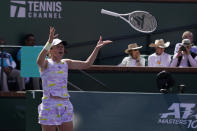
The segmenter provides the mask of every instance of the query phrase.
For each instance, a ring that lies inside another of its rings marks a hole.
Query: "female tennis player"
[[[92,53],[87,59],[86,61],[73,60],[69,59],[62,59],[64,54],[65,48],[64,49],[65,42],[59,39],[57,39],[58,34],[55,34],[55,29],[54,27],[50,27],[49,39],[44,47],[41,51],[37,59],[37,63],[39,67],[41,77],[43,86],[43,93],[42,102],[39,106],[38,108],[39,118],[39,123],[40,123],[42,127],[42,131],[56,131],[56,127],[57,128],[61,131],[73,131],[73,107],[69,99],[70,95],[69,95],[67,87],[67,83],[68,69],[85,69],[90,67],[93,63],[98,53],[99,49],[103,46],[112,42],[111,40],[102,41],[102,37],[101,36],[95,48]],[[47,54],[49,55],[49,58],[46,58]]]

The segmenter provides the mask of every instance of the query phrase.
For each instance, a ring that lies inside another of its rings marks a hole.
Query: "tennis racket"
[[[110,11],[103,9],[101,11],[102,14],[110,15],[111,16],[118,17],[122,19],[126,22],[133,28],[138,31],[144,33],[150,33],[156,30],[157,26],[157,22],[154,16],[152,16],[149,12],[143,11],[134,11],[130,13],[125,14],[121,14]]]

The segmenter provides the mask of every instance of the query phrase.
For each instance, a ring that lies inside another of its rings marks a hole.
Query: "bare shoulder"
[[[72,62],[72,60],[70,59],[62,59],[63,61],[68,63],[68,64]]]
[[[72,65],[72,60],[70,59],[62,59],[63,61],[67,63],[69,67]]]

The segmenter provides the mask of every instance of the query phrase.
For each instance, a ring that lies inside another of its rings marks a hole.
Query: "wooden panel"
[[[22,97],[22,98],[26,97],[26,92],[24,91],[10,92],[1,92],[0,90],[0,97]]]

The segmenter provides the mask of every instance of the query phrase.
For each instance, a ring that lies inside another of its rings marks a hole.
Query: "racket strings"
[[[129,20],[133,27],[134,28],[137,30],[143,31],[146,32],[151,32],[155,30],[157,26],[157,23],[155,18],[151,14],[141,11],[142,12],[139,12],[131,14],[130,13]]]
[[[129,24],[130,24],[131,27],[140,32],[146,33],[150,33],[156,30],[157,24],[157,22],[154,16],[153,16],[149,13],[145,11],[134,11],[130,13],[126,14],[120,14],[110,11],[102,9],[101,12],[102,14],[106,14],[112,16],[121,18],[123,20]],[[126,17],[128,18],[125,18]]]

